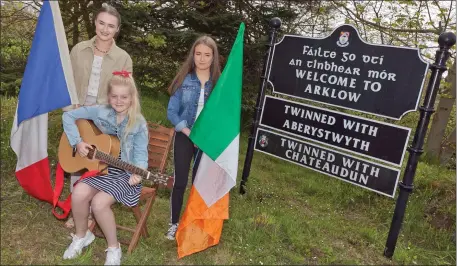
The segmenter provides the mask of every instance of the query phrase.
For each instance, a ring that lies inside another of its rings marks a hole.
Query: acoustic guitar
[[[145,179],[150,180],[154,183],[161,184],[170,187],[173,178],[167,175],[156,172],[151,172],[118,159],[120,148],[120,140],[115,136],[102,133],[91,120],[79,119],[76,122],[80,135],[84,142],[89,144],[94,148],[90,149],[87,157],[81,157],[70,144],[65,132],[62,134],[59,145],[58,154],[59,163],[64,171],[71,173],[78,172],[85,169],[90,171],[95,170],[100,171],[100,175],[104,175],[108,174],[108,165],[116,167],[138,175]]]

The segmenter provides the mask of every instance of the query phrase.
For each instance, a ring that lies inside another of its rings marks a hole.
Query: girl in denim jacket
[[[171,95],[168,106],[167,113],[167,117],[175,127],[176,133],[174,139],[174,166],[175,170],[174,183],[170,201],[171,201],[171,217],[170,226],[166,236],[169,240],[174,240],[178,225],[183,202],[183,197],[187,184],[190,165],[193,156],[194,159],[193,168],[192,183],[196,173],[201,155],[198,149],[192,142],[189,137],[192,127],[208,98],[221,73],[217,46],[214,40],[207,36],[202,36],[195,41],[184,63],[168,89]]]
[[[147,149],[148,139],[147,123],[141,113],[138,92],[133,79],[127,71],[115,72],[108,85],[108,105],[97,105],[81,107],[63,114],[63,127],[71,145],[76,147],[78,153],[83,157],[87,156],[91,143],[86,143],[82,140],[75,122],[78,118],[92,120],[97,127],[105,134],[116,135],[120,139],[121,149],[119,159],[146,169],[148,164],[148,153]],[[72,195],[71,201],[76,230],[72,242],[65,252],[63,258],[70,259],[79,255],[84,247],[88,246],[95,238],[88,226],[89,206],[107,240],[108,247],[105,265],[119,265],[122,254],[117,238],[115,218],[110,206],[116,202],[120,202],[129,207],[137,205],[141,190],[141,177],[117,168],[109,166],[107,175],[99,176],[83,179],[75,185]]]

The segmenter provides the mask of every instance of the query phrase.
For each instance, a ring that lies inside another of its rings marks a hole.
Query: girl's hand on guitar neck
[[[86,157],[88,154],[90,148],[92,148],[92,146],[82,141],[76,145],[77,152],[78,152],[81,157]]]
[[[142,180],[142,177],[138,176],[140,175],[133,174],[130,176],[129,183],[132,186],[139,184]]]

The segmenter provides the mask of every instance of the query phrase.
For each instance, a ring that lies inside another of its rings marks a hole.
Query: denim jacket
[[[149,139],[148,134],[147,123],[143,117],[140,118],[125,138],[123,134],[128,121],[128,116],[119,124],[117,124],[115,110],[107,105],[95,105],[93,106],[85,106],[63,113],[63,127],[71,146],[74,146],[82,141],[77,127],[75,123],[76,119],[85,119],[92,120],[97,127],[103,133],[111,135],[116,135],[120,139],[121,149],[121,158],[122,160],[135,165],[143,169],[147,169],[148,163],[148,152],[147,148]]]
[[[169,120],[175,127],[175,131],[179,132],[186,127],[191,129],[195,121],[198,107],[198,101],[200,96],[201,84],[196,74],[193,72],[188,74],[187,75],[182,84],[171,97],[168,104],[167,112],[167,116]],[[205,83],[204,90],[205,92],[204,97],[205,104],[213,88],[211,80],[209,80]]]

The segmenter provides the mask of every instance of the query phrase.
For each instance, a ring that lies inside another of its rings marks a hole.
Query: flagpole
[[[248,146],[246,154],[242,176],[242,179],[240,183],[240,193],[245,195],[245,185],[247,181],[250,171],[252,160],[254,148],[254,143],[256,131],[258,127],[264,99],[265,89],[266,84],[267,80],[267,76],[271,60],[271,54],[276,38],[277,31],[281,25],[281,21],[278,17],[274,17],[269,21],[270,31],[268,43],[266,45],[267,49],[264,58],[262,74],[260,78],[260,86],[258,96],[256,102],[255,111],[252,125],[250,134],[248,138]]]

